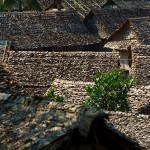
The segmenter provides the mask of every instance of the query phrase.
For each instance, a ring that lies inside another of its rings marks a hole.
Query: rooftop
[[[91,82],[75,81],[71,81],[59,79],[55,79],[52,84],[52,87],[54,87],[56,91],[56,93],[63,96],[64,97],[64,101],[68,103],[83,104],[85,103],[85,99],[87,98],[86,87],[90,85],[91,86],[95,83]],[[148,106],[149,108],[150,102],[150,86],[134,86],[136,87],[132,87],[128,93],[128,99],[132,109],[131,112],[136,113],[142,113],[143,115],[144,110],[146,110]],[[147,112],[146,113],[147,115]]]
[[[74,129],[78,127],[82,135],[87,136],[92,120],[97,117],[102,117],[102,118],[108,115],[101,110],[89,109],[82,105],[71,104],[62,103],[50,102],[50,100],[46,100],[41,101],[38,99],[33,99],[29,97],[14,97],[8,94],[0,93],[0,118],[1,122],[0,127],[0,132],[4,134],[0,134],[1,143],[0,144],[0,149],[14,149],[32,149],[32,150],[45,148],[44,147],[49,145],[49,149],[52,149],[54,141],[60,137],[64,136],[70,132]],[[55,149],[59,146],[60,142],[56,142]]]
[[[139,144],[142,148],[148,149],[150,148],[149,133],[149,126],[150,128],[149,120],[149,116],[145,115],[140,115],[128,113],[116,112],[110,112],[99,109],[93,108],[88,108],[83,105],[71,104],[51,102],[47,99],[41,101],[40,99],[34,99],[31,97],[23,97],[19,96],[15,97],[13,95],[2,93],[0,93],[0,118],[1,122],[0,127],[0,140],[1,138],[0,148],[1,150],[12,149],[29,149],[33,150],[36,149],[38,150],[47,147],[51,150],[53,148],[57,149],[63,141],[68,140],[72,134],[69,134],[73,129],[78,128],[81,135],[85,137],[87,136],[92,122],[95,118],[101,118],[103,119],[109,116],[109,120],[107,120],[107,124],[109,128],[116,132],[120,137],[124,137]]]
[[[59,1],[55,0],[38,0],[42,8],[47,11],[52,10],[55,8],[59,9],[58,8],[58,5],[55,5],[59,3],[57,2],[61,2],[61,8],[64,8],[66,10],[76,10],[81,17],[84,18],[86,17],[91,10],[96,9],[101,9],[103,5],[108,1],[106,0],[93,0],[95,1],[91,0],[57,0]]]
[[[129,18],[146,17],[150,16],[150,9],[142,8],[129,8],[121,9],[117,8],[113,9],[112,8],[110,9],[102,9],[100,10],[96,9],[92,11],[99,21],[103,24],[104,24],[105,28],[106,29],[101,29],[100,31],[102,38],[107,38],[117,29],[122,26],[123,23]],[[138,22],[139,23],[140,23],[142,27],[142,25],[140,21],[139,19]],[[134,21],[134,25],[136,26],[136,21]],[[139,24],[138,26],[140,27]]]
[[[95,43],[99,43],[100,41],[99,39],[88,32],[81,19],[79,14],[77,12],[73,11],[57,11],[55,12],[28,12],[0,13],[0,40],[3,40],[12,41],[13,46],[17,49],[31,49],[45,47],[54,47],[54,46],[58,47],[67,46],[82,45],[86,45]]]
[[[113,32],[111,36],[110,36],[106,42],[105,47],[109,47],[117,49],[126,49],[127,51],[127,47],[132,46],[135,53],[135,48],[136,46],[138,50],[139,49],[143,48],[143,50],[149,51],[150,39],[149,33],[150,23],[150,17],[140,17],[136,18],[130,18],[119,28]]]
[[[128,20],[131,22],[132,27],[134,31],[137,35],[138,39],[140,42],[141,43],[145,45],[150,45],[150,29],[149,31],[150,27],[150,17],[142,17],[138,18],[132,18]]]
[[[150,7],[150,2],[146,0],[109,0],[107,1],[112,1],[113,2],[120,8],[126,8],[129,7],[127,8],[132,7]]]

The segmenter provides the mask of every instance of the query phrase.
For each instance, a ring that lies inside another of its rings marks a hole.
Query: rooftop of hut
[[[96,1],[88,0],[38,0],[43,10],[49,10],[60,7],[61,8],[63,8],[67,10],[76,10],[80,15],[81,16],[84,18],[89,12],[92,9],[98,8],[99,9],[108,1],[106,0],[94,0]]]
[[[99,109],[93,108],[88,108],[83,105],[60,103],[52,102],[48,99],[43,100],[35,99],[31,97],[20,97],[22,96],[14,97],[13,95],[2,93],[0,93],[0,118],[1,122],[0,127],[0,131],[3,134],[0,134],[1,141],[0,145],[0,149],[28,149],[33,150],[48,149],[52,150],[53,149],[57,150],[59,148],[66,149],[62,147],[65,142],[65,147],[70,148],[73,146],[77,146],[81,147],[87,143],[83,142],[88,140],[92,135],[92,139],[88,144],[92,143],[96,146],[100,146],[102,142],[105,147],[111,148],[128,149],[135,149],[144,150],[150,148],[149,137],[149,127],[150,127],[148,115],[140,115],[128,113],[116,112],[110,112]],[[79,134],[77,137],[74,129],[78,129]],[[78,138],[82,138],[79,141]],[[75,143],[74,140],[74,135],[75,137]]]
[[[113,9],[114,8],[110,8],[108,9],[100,9],[102,10],[96,9],[92,10],[93,15],[95,15],[98,20],[101,24],[98,25],[100,29],[100,31],[99,31],[102,38],[107,38],[117,29],[129,18],[144,17],[146,17],[150,15],[150,9],[144,8],[129,8],[121,9],[117,8]],[[104,28],[101,27],[103,24]],[[84,19],[88,19],[88,17]]]
[[[90,44],[99,43],[100,40],[96,37],[89,33],[81,19],[79,14],[77,12],[73,11],[54,11],[52,12],[22,12],[4,13],[0,13],[0,40],[3,40],[12,41],[13,46],[17,49],[31,49],[43,47],[51,47],[55,46],[60,47],[65,46],[86,45]]]
[[[104,6],[109,5],[115,5],[119,8],[125,8],[136,7],[140,8],[138,7],[150,7],[150,2],[146,0],[108,0],[105,4]]]
[[[119,28],[114,32],[112,34],[108,39],[106,42],[105,47],[108,47],[118,49],[126,49],[127,51],[127,47],[132,46],[141,45],[143,46],[143,50],[146,49],[147,46],[150,45],[150,35],[149,31],[150,25],[150,17],[140,17],[136,18],[130,18]],[[149,49],[148,50],[149,52]]]

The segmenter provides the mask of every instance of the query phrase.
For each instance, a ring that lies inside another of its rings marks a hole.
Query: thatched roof
[[[71,138],[71,132],[76,128],[78,128],[81,135],[85,137],[87,136],[92,122],[95,118],[100,119],[104,119],[110,117],[105,126],[111,129],[115,132],[118,133],[120,138],[125,137],[137,143],[142,147],[146,149],[150,149],[149,134],[149,126],[150,128],[149,120],[149,116],[145,115],[140,115],[128,113],[116,112],[110,112],[95,108],[88,108],[83,105],[60,103],[52,102],[48,99],[43,100],[35,99],[31,97],[14,97],[13,95],[2,93],[0,93],[0,118],[1,122],[0,127],[0,140],[1,138],[0,149],[3,150],[12,150],[19,149],[17,150],[27,149],[34,150],[48,149],[53,150],[59,148],[63,143]],[[110,136],[107,133],[106,136]]]
[[[48,10],[54,6],[57,7],[55,4],[58,3],[56,4],[60,3],[59,4],[61,3],[61,5],[64,9],[68,10],[72,9],[70,10],[75,10],[83,17],[85,17],[89,12],[91,10],[96,8],[99,9],[108,1],[106,0],[94,0],[96,1],[90,0],[38,0],[40,4],[43,9],[44,10]]]
[[[132,112],[134,112],[142,114],[149,114],[150,116],[150,112],[148,111],[150,107],[150,85],[145,86],[143,85],[139,86],[132,87],[128,93],[128,97],[132,110]]]
[[[90,0],[77,0],[78,3],[82,5],[81,6],[85,7],[83,6],[85,6],[90,9],[99,8],[101,8],[103,5],[104,4],[108,1],[106,0],[94,0],[96,1]]]
[[[11,149],[12,150],[16,149],[21,150],[26,149],[35,150],[39,150],[44,149],[47,145],[49,150],[56,149],[61,146],[61,142],[58,140],[61,136],[63,141],[67,140],[70,138],[67,134],[73,131],[75,128],[79,128],[81,135],[86,136],[88,134],[92,120],[98,117],[104,118],[108,115],[101,110],[95,109],[89,109],[82,105],[71,104],[51,102],[47,99],[41,101],[37,99],[34,99],[30,97],[27,98],[23,97],[14,97],[10,94],[0,93],[0,118],[1,122],[0,127],[0,140],[1,138],[0,149],[3,150],[3,149],[7,150]],[[9,107],[9,112],[8,110]]]
[[[84,104],[87,97],[86,87],[90,85],[91,87],[94,83],[93,82],[89,82],[77,81],[72,81],[59,79],[55,79],[52,83],[51,87],[52,86],[55,89],[56,93],[63,96],[64,97],[64,101],[67,103],[73,103],[78,105],[79,104]]]
[[[19,13],[21,12],[7,13],[0,13],[0,40],[5,40],[12,41],[13,44],[16,49],[30,49],[42,47],[52,47],[56,46],[58,47],[67,46],[82,45],[86,45],[95,43],[99,43],[99,39],[96,37],[90,34],[84,25],[79,15],[74,11],[57,11],[55,12],[25,12]]]
[[[116,7],[123,8],[138,7],[138,8],[141,7],[150,7],[150,2],[146,0],[107,0],[113,2],[118,6]]]
[[[149,150],[150,148],[150,138],[149,140],[150,133],[149,128],[150,130],[150,115],[140,115],[131,113],[115,112],[109,112],[109,119],[107,123],[108,123],[110,128],[111,126],[113,130],[117,132],[117,130],[121,132],[123,134],[119,136],[123,136],[126,137],[126,138],[137,142],[142,148],[143,146],[143,150]],[[137,150],[139,149],[138,147]]]
[[[108,72],[110,70],[114,68],[118,68],[118,60],[119,58],[118,53],[106,52],[56,52],[36,51],[11,51],[7,53],[4,66],[0,66],[4,71],[6,67],[6,72],[8,72],[9,82],[6,86],[7,88],[3,87],[2,92],[18,94],[29,95],[43,95],[50,86],[54,79],[57,78],[67,80],[67,79],[75,81],[81,80],[82,81],[93,81],[96,71],[99,69],[104,72]],[[3,82],[3,73],[1,78]]]
[[[138,40],[139,38],[140,43],[144,44],[145,45],[150,45],[150,17],[143,17],[139,18],[135,18],[129,19],[132,25],[132,27],[134,31],[137,35]]]
[[[141,55],[146,56],[150,56],[150,45],[141,45],[137,46],[132,46],[132,53],[140,54]]]
[[[57,94],[62,95],[63,95],[64,99],[65,102],[69,103],[80,104],[84,104],[86,99],[88,96],[86,91],[86,87],[88,86],[92,86],[95,84],[92,82],[74,81],[65,80],[59,79],[55,79],[52,84],[52,86],[56,91]],[[150,86],[135,86],[130,89],[128,93],[128,100],[131,106],[131,112],[136,113],[141,113],[143,114],[144,112],[150,104]]]
[[[59,4],[60,4],[65,0],[38,0],[39,3],[42,9],[44,10],[50,6],[52,5],[52,6]],[[53,5],[53,4],[54,4],[55,5]]]
[[[137,8],[133,8],[121,9],[118,8],[114,9],[103,9],[99,10],[97,9],[92,11],[93,13],[97,18],[101,24],[99,24],[99,31],[102,38],[107,38],[117,29],[129,18],[144,17],[150,16],[150,9]],[[104,26],[103,28],[101,27],[102,25]]]
[[[106,42],[105,47],[108,47],[116,49],[128,49],[126,48],[130,46],[143,45],[150,45],[150,30],[149,32],[150,26],[150,18],[148,17],[141,17],[139,18],[131,18],[126,21],[123,25],[110,36]]]

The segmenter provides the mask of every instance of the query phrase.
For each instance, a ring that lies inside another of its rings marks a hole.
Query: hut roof
[[[5,40],[12,41],[13,44],[16,49],[30,49],[42,47],[51,47],[56,46],[60,47],[64,46],[85,45],[96,43],[99,43],[99,39],[91,34],[89,33],[77,12],[73,11],[58,11],[54,12],[24,12],[4,13],[0,13],[0,38],[1,40]]]
[[[132,46],[132,52],[138,54],[145,56],[150,56],[150,45],[140,45],[138,46]]]
[[[111,126],[113,130],[117,132],[117,130],[121,132],[120,136],[123,136],[129,139],[137,142],[143,149],[148,150],[150,147],[150,142],[149,138],[150,132],[149,133],[150,123],[150,115],[143,115],[130,113],[118,112],[109,112],[109,119],[107,123],[109,126],[110,128]]]
[[[150,17],[141,17],[139,18],[131,18],[126,21],[121,27],[114,32],[112,34],[108,39],[106,42],[105,47],[112,47],[116,49],[127,49],[127,47],[131,45],[132,46],[136,46],[138,42],[138,45],[150,45],[150,30],[149,32],[150,26]],[[131,35],[132,32],[132,37]]]
[[[61,3],[65,0],[38,0],[38,1],[41,6],[43,10],[47,8],[49,6],[54,3]]]
[[[95,83],[90,82],[76,81],[72,81],[59,79],[55,79],[52,83],[52,85],[51,86],[55,88],[57,94],[62,95],[63,95],[64,99],[65,102],[70,103],[79,104],[83,104],[85,103],[85,99],[87,98],[86,88],[88,85],[92,85],[91,86]]]
[[[51,86],[55,88],[57,94],[62,95],[63,95],[64,99],[65,102],[70,103],[79,104],[83,104],[85,103],[85,99],[89,96],[87,96],[86,88],[89,84],[89,86],[93,86],[95,84],[92,82],[74,81],[65,80],[59,79],[55,79],[52,84]],[[134,113],[139,113],[145,110],[146,108],[150,103],[150,91],[149,93],[150,87],[148,86],[137,86],[132,88],[131,88],[129,92],[128,93],[128,100],[130,104],[132,109],[131,111]],[[132,99],[132,97],[137,97],[136,99]]]
[[[96,1],[90,0],[80,0],[76,1],[80,3],[78,4],[82,4],[80,5],[84,7],[85,6],[89,8],[89,9],[100,8],[104,5],[102,4],[104,4],[108,1],[106,0],[94,0]]]
[[[140,18],[135,18],[129,19],[131,23],[133,29],[137,35],[137,36],[141,43],[146,45],[150,45],[150,17],[142,17]]]
[[[65,0],[67,1],[63,0],[38,0],[41,5],[41,8],[42,6],[43,10],[47,10],[47,7],[48,9],[50,5],[56,1],[61,1],[62,6],[67,10],[75,10],[83,17],[84,17],[88,14],[90,10],[98,8],[96,9],[100,9],[107,1],[108,0],[94,0],[96,1],[90,0]]]
[[[112,1],[113,2],[120,8],[125,8],[136,7],[140,8],[138,7],[150,7],[150,2],[146,0],[109,0],[107,1]]]
[[[0,148],[1,150],[6,149],[21,149],[28,149],[35,150],[44,149],[47,145],[49,149],[57,149],[60,145],[59,138],[62,136],[65,142],[65,138],[70,138],[66,137],[68,133],[72,131],[76,128],[79,128],[80,134],[84,136],[87,136],[92,120],[98,117],[104,118],[108,115],[101,110],[95,109],[89,109],[82,105],[71,104],[51,102],[48,100],[38,101],[38,99],[27,98],[19,97],[15,98],[9,94],[0,93],[0,118],[1,122],[0,127],[0,133],[1,131],[0,138],[1,139]],[[9,112],[7,107],[11,108]],[[18,103],[15,105],[16,101]],[[5,116],[7,113],[7,117]],[[59,140],[56,142],[54,141]]]
[[[84,7],[85,6],[89,8],[102,7],[103,5],[104,4],[108,1],[106,0],[94,0],[96,1],[88,0],[67,0],[67,2],[71,3],[69,4],[77,3],[82,6]],[[57,1],[58,2],[66,3],[65,0],[38,0],[41,5],[46,8],[49,4]]]
[[[140,85],[142,86],[138,85],[140,86],[136,86],[130,89],[130,91],[128,93],[128,98],[131,105],[132,111],[132,112],[136,112],[142,114],[147,114],[149,113],[145,111],[150,107],[150,88],[149,84],[148,86]]]
[[[96,118],[105,119],[109,114],[109,119],[107,122],[109,126],[108,127],[112,129],[121,136],[125,137],[140,144],[140,146],[148,149],[150,148],[149,141],[149,126],[150,128],[149,120],[149,116],[118,112],[110,112],[99,109],[93,108],[88,108],[82,105],[61,103],[51,102],[45,99],[46,100],[41,101],[37,99],[33,99],[32,97],[13,97],[13,95],[2,93],[0,93],[0,121],[1,119],[0,130],[1,132],[0,137],[1,141],[0,146],[0,150],[7,149],[24,149],[29,149],[34,150],[43,149],[47,147],[50,149],[55,149],[59,148],[64,141],[68,140],[71,136],[70,132],[77,128],[79,129],[80,134],[86,137],[89,131],[92,121]],[[119,133],[122,132],[123,134]]]
[[[146,17],[150,15],[150,9],[142,8],[130,8],[120,9],[118,8],[114,9],[110,8],[112,9],[105,9],[97,10],[99,9],[92,10],[93,13],[97,18],[105,27],[104,29],[99,31],[101,35],[102,38],[107,38],[117,29],[129,18],[144,17]]]

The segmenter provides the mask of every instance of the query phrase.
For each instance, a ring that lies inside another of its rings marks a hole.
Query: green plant
[[[73,5],[76,9],[81,7],[80,6],[76,1],[75,1],[73,1]]]
[[[55,92],[54,88],[51,87],[50,90],[49,88],[46,94],[44,94],[44,97],[51,99],[52,101],[59,102],[63,102],[64,98],[65,97],[55,94]]]
[[[130,87],[133,86],[134,82],[132,78],[129,75],[125,74],[123,70],[117,69],[115,69],[107,73],[103,73],[100,71],[97,72],[94,81],[94,85],[92,86],[88,86],[86,89],[88,97],[85,102],[87,106],[94,107],[98,107],[106,110],[115,111],[129,111],[130,109],[130,105],[127,99],[127,93]]]

